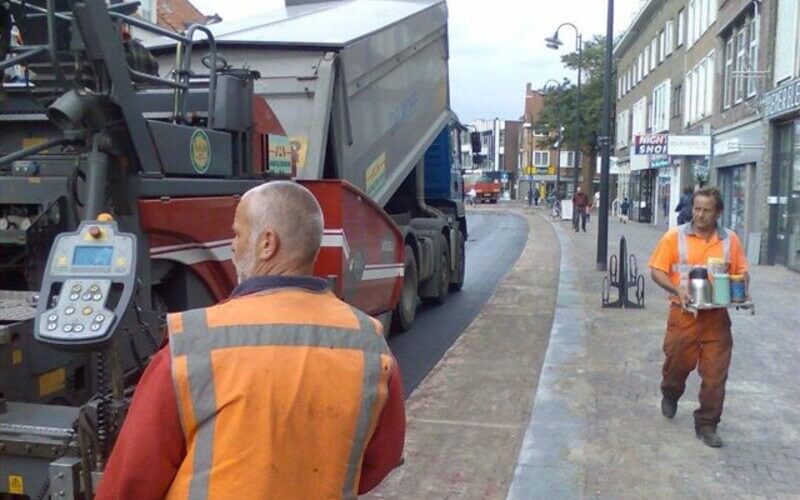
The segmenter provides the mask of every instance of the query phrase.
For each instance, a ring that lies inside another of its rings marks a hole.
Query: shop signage
[[[795,110],[800,109],[800,78],[785,83],[777,88],[765,93],[763,100],[765,118],[770,119]]]
[[[657,134],[653,135],[635,135],[633,155],[684,156],[709,156],[711,153],[711,137],[708,135],[678,135]]]
[[[740,146],[739,139],[732,139],[728,140],[715,142],[714,148],[714,152],[715,156],[721,156],[738,153],[740,152]]]
[[[668,155],[675,156],[709,156],[711,153],[711,135],[670,135],[668,143],[669,151]]]
[[[669,161],[669,157],[665,155],[660,155],[651,157],[650,162],[650,168],[653,169],[665,168],[669,166],[670,162]]]
[[[667,150],[668,136],[664,134],[655,134],[653,135],[636,135],[634,139],[635,143],[634,154],[641,155],[663,155],[667,154]]]

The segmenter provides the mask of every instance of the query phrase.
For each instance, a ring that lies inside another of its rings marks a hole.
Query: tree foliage
[[[593,150],[596,146],[596,137],[600,134],[603,97],[603,76],[605,53],[605,36],[596,36],[584,44],[582,58],[581,97],[581,126],[580,149],[584,154]],[[574,81],[565,78],[559,86],[546,87],[545,103],[539,119],[535,125],[540,131],[554,131],[560,123],[564,128],[564,148],[574,149],[577,94],[577,87]],[[579,58],[577,51],[562,56],[561,60],[565,67],[577,71]],[[611,88],[612,96],[616,95],[616,88]],[[612,82],[617,80],[612,76]]]

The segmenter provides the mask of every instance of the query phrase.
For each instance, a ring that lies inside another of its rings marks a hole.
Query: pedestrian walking
[[[535,206],[539,207],[538,206],[540,198],[540,194],[538,189],[534,189],[533,192],[533,197]]]
[[[630,201],[625,196],[620,206],[621,213],[620,220],[625,225],[629,219]]]
[[[710,447],[722,447],[722,441],[717,432],[723,408],[725,388],[732,351],[731,324],[727,309],[700,310],[696,316],[685,309],[690,300],[687,287],[689,269],[696,266],[708,266],[711,270],[724,268],[727,273],[745,275],[745,283],[749,281],[747,262],[741,243],[735,233],[722,227],[718,222],[724,207],[720,191],[713,187],[706,187],[695,192],[691,199],[692,218],[690,222],[668,231],[658,244],[649,262],[652,279],[670,294],[670,308],[663,347],[665,358],[662,370],[661,390],[662,394],[661,411],[665,417],[672,418],[676,415],[678,401],[684,392],[687,377],[696,367],[702,380],[699,396],[699,407],[693,412],[696,436]]]
[[[326,280],[311,276],[313,265],[320,248],[324,228],[320,206],[308,190],[296,183],[282,181],[263,184],[246,193],[237,207],[233,227],[232,258],[240,283],[228,300],[215,306],[168,315],[169,344],[156,354],[139,382],[129,411],[99,487],[97,499],[352,498],[373,488],[401,461],[405,430],[404,396],[398,365],[388,348],[379,322],[338,299],[330,290]]]
[[[576,233],[582,228],[585,233],[586,231],[586,225],[588,213],[589,199],[586,193],[582,192],[582,187],[578,186],[572,199],[573,203],[573,225]]]
[[[693,191],[691,187],[686,187],[683,191],[675,210],[678,214],[677,221],[679,225],[684,224],[690,221],[692,217],[692,193]]]

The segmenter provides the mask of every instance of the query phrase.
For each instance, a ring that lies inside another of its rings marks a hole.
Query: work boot
[[[677,409],[677,401],[669,399],[665,397],[662,397],[661,406],[661,411],[663,416],[667,418],[672,419],[676,415]]]
[[[710,426],[702,426],[700,427],[696,427],[696,435],[698,439],[702,440],[704,444],[710,447],[714,448],[718,448],[722,447],[723,443],[722,439],[718,435],[715,428]]]

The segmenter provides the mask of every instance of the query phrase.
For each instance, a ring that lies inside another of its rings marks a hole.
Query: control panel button
[[[101,323],[94,323],[90,326],[90,330],[94,332],[98,331],[101,327],[102,326]]]
[[[82,298],[84,301],[88,301],[92,300],[92,294],[87,292],[88,293],[83,294]]]
[[[93,293],[97,293],[100,289],[98,285],[96,284],[92,284],[89,288],[89,292]]]
[[[69,324],[65,324],[62,329],[65,333],[69,333],[73,331],[73,325]]]
[[[93,308],[89,306],[87,306],[83,308],[82,313],[83,315],[88,316],[92,314],[93,312]]]
[[[82,288],[82,286],[78,283],[77,283],[72,286],[71,290],[73,293],[77,293],[81,292]]]
[[[55,323],[49,323],[47,326],[47,330],[49,331],[53,331],[57,328],[57,324]]]
[[[48,321],[51,322],[55,322],[58,320],[58,316],[55,314],[50,314],[48,317]]]
[[[95,316],[94,321],[98,323],[101,323],[105,320],[105,316],[103,314],[99,314]]]
[[[71,315],[75,313],[75,308],[71,306],[69,306],[64,310],[64,314],[69,315]]]
[[[92,298],[93,298],[94,301],[101,301],[103,297],[102,294],[98,293],[95,293]]]
[[[84,330],[84,326],[81,324],[75,324],[73,330],[75,333],[79,333],[83,331]]]
[[[80,298],[80,294],[78,293],[74,293],[70,294],[70,300],[75,301],[79,299]]]

